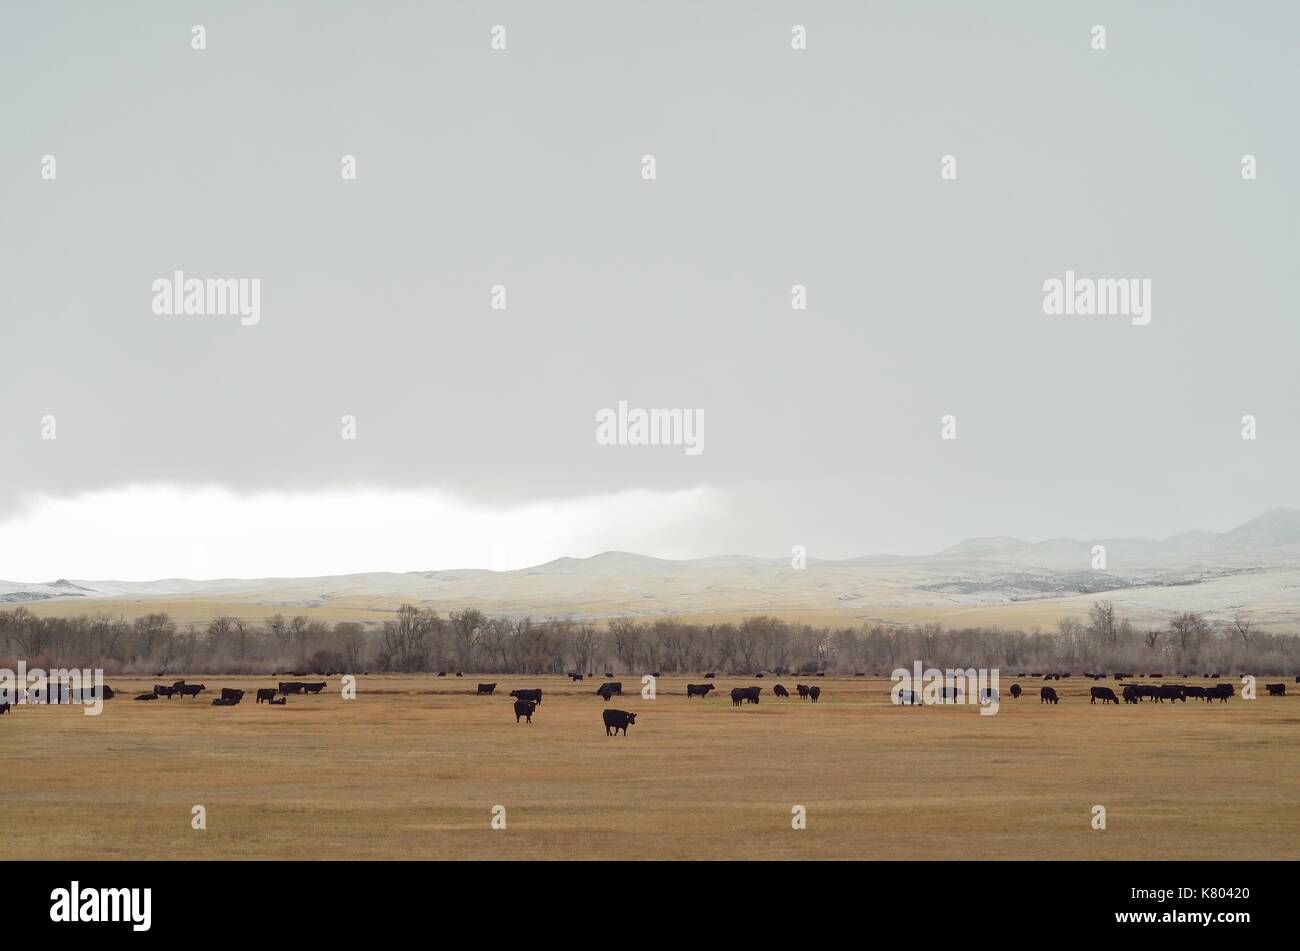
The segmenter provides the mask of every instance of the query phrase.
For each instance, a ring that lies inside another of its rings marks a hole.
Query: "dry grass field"
[[[631,695],[607,705],[639,714],[628,737],[605,737],[595,681],[572,684],[565,677],[360,676],[357,700],[343,701],[336,677],[319,697],[290,697],[287,706],[211,707],[216,688],[271,686],[271,678],[206,677],[203,698],[132,702],[153,681],[109,678],[119,695],[95,718],[76,707],[22,707],[0,718],[0,750],[7,773],[0,800],[7,858],[667,859],[1206,858],[1299,858],[1300,840],[1300,699],[1294,697],[1114,707],[1088,704],[1088,680],[1061,681],[1059,706],[1039,705],[1036,681],[1018,702],[1007,697],[994,717],[967,706],[900,708],[888,704],[888,680],[820,678],[821,703],[774,699],[765,678],[762,703],[734,709],[725,696],[686,700],[686,678],[660,678],[657,700],[640,700],[636,677],[620,677]],[[532,725],[515,724],[506,690],[539,685],[546,693]],[[1089,828],[1093,804],[1107,807],[1107,830]],[[498,697],[473,696],[479,679],[499,681]],[[507,807],[507,830],[490,829],[493,804]],[[807,830],[791,830],[791,807],[807,808]],[[207,830],[190,829],[195,803],[207,809]],[[720,689],[750,683],[723,676]]]

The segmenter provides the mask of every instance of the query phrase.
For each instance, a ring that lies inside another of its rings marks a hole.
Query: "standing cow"
[[[602,712],[602,716],[605,727],[606,735],[617,735],[620,728],[626,738],[627,732],[627,726],[635,724],[637,714],[613,709],[607,709]]]
[[[1044,703],[1059,704],[1059,698],[1054,688],[1045,686],[1040,689],[1040,704]]]
[[[536,708],[536,704],[530,700],[516,700],[514,704],[514,710],[516,718],[516,723],[518,723],[521,716],[526,718],[526,722],[531,724],[532,720],[531,717]]]
[[[1090,691],[1091,695],[1090,704],[1095,704],[1099,698],[1104,705],[1108,703],[1114,703],[1118,704],[1119,700],[1112,689],[1107,687],[1093,687]]]

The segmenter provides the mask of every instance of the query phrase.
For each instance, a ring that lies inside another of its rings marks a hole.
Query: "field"
[[[771,697],[772,680],[718,679],[719,687],[763,683],[762,703],[734,709],[726,697],[686,700],[686,678],[660,677],[656,700],[640,699],[637,677],[620,677],[630,695],[607,705],[639,714],[627,737],[605,737],[595,682],[553,677],[359,676],[357,700],[342,700],[337,677],[318,697],[290,697],[287,706],[211,707],[215,688],[272,686],[270,678],[206,677],[203,698],[132,702],[152,681],[110,677],[118,696],[95,718],[76,707],[21,707],[0,718],[0,749],[7,772],[0,799],[7,858],[360,858],[595,859],[1271,858],[1300,858],[1300,699],[1294,697],[1115,707],[1088,704],[1088,680],[1060,681],[1060,706],[1039,705],[1036,681],[1023,680],[1030,692],[1013,702],[1003,678],[1001,712],[983,717],[974,706],[902,708],[889,705],[887,679],[804,679],[824,689],[819,704]],[[546,691],[532,725],[515,724],[507,690],[533,685]],[[498,697],[473,696],[476,681],[499,681]],[[197,803],[206,809],[207,829],[191,830],[191,810]],[[790,828],[794,805],[807,807],[807,829]],[[1106,807],[1107,829],[1090,828],[1093,805]],[[491,809],[505,805],[507,829],[491,829]]]

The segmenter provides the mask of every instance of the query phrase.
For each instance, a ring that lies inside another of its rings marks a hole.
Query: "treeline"
[[[103,667],[108,673],[151,674],[159,672],[267,674],[274,670],[314,672],[479,672],[529,674],[579,672],[750,674],[759,671],[882,675],[920,660],[925,666],[998,668],[1013,675],[1022,671],[1092,671],[1178,674],[1231,673],[1288,674],[1300,671],[1300,637],[1261,632],[1245,613],[1218,624],[1195,612],[1176,615],[1162,628],[1139,629],[1118,616],[1112,604],[1099,600],[1086,618],[1067,618],[1051,631],[992,628],[946,628],[941,625],[817,627],[760,615],[737,623],[690,624],[672,618],[616,619],[603,623],[489,616],[474,608],[443,616],[431,609],[403,605],[393,618],[375,626],[352,621],[328,623],[302,616],[271,615],[259,623],[228,616],[181,627],[163,612],[129,621],[105,614],[42,618],[21,607],[0,613],[0,664],[13,668],[20,658],[33,667]]]

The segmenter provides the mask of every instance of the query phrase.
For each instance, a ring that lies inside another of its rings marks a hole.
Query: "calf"
[[[774,685],[773,692],[776,697],[789,698],[789,692],[784,686],[778,683],[779,684]]]
[[[217,706],[226,707],[238,705],[239,700],[235,699],[221,698],[216,698],[211,701],[211,706]]]
[[[1013,698],[1017,700],[1023,691],[1019,684],[1013,684],[1010,688],[1010,692]]]
[[[476,694],[479,695],[492,695],[498,683],[478,683]]]
[[[518,689],[510,692],[509,696],[519,700],[532,701],[535,705],[540,706],[542,699],[542,691],[539,687],[535,689]]]
[[[287,704],[287,697],[282,696],[278,699],[273,699],[269,701],[269,705],[278,705],[282,706]]]
[[[1286,692],[1286,687],[1285,683],[1277,683],[1275,684],[1267,684],[1265,685],[1269,695],[1274,696],[1284,696]]]
[[[518,723],[521,716],[526,718],[526,722],[531,724],[531,717],[536,708],[536,704],[530,700],[519,699],[514,702],[514,710],[516,717],[516,723]]]
[[[143,693],[136,696],[133,699],[137,701],[149,701],[158,699],[159,694],[152,692],[148,693]]]
[[[1044,703],[1059,704],[1059,698],[1054,688],[1045,686],[1040,689],[1040,704]]]
[[[256,692],[256,703],[262,703],[263,701],[274,702],[277,692],[275,688],[259,688]]]
[[[809,697],[811,701],[815,703],[818,701],[821,691],[819,687],[814,685],[809,688]],[[753,702],[757,703],[757,697]]]
[[[635,724],[636,714],[614,709],[608,709],[601,712],[607,735],[617,735],[620,728],[626,738],[627,732],[627,726]]]
[[[1107,687],[1093,687],[1090,692],[1091,694],[1090,704],[1095,704],[1099,698],[1104,705],[1108,703],[1114,703],[1118,704],[1119,700],[1113,690]]]
[[[693,696],[698,696],[702,698],[706,698],[709,692],[715,689],[716,685],[712,684],[701,685],[687,684],[687,695],[688,699]]]

